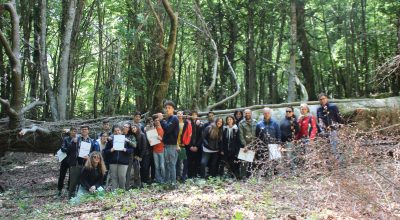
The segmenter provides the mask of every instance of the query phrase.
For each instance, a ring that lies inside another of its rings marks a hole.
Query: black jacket
[[[281,139],[282,142],[292,141],[294,138],[293,134],[294,135],[296,135],[299,130],[299,125],[297,121],[297,117],[296,116],[289,118],[285,117],[280,123]],[[292,125],[293,127],[294,130],[292,130]]]
[[[65,153],[69,154],[68,159],[68,163],[70,166],[74,166],[79,165],[83,166],[85,162],[85,159],[80,157],[79,156],[79,152],[82,140],[83,141],[91,144],[91,148],[90,152],[96,151],[95,150],[95,143],[89,136],[88,138],[84,140],[81,136],[79,136],[76,143],[73,141],[71,141],[69,146],[67,148],[67,152]]]
[[[241,143],[239,137],[239,130],[237,126],[238,125],[234,125],[232,129],[232,132],[230,136],[229,135],[229,129],[226,125],[223,130],[222,143],[222,150],[226,156],[237,156],[241,147]]]
[[[117,151],[111,152],[111,148],[113,148],[113,140],[109,140],[111,141],[108,141],[104,150],[104,153],[108,155],[109,163],[112,164],[117,164],[128,165],[129,163],[129,155],[133,153],[134,152],[134,148],[127,142],[126,141],[124,147],[127,149],[126,152],[122,151]]]
[[[203,126],[201,123],[198,125],[196,125],[195,121],[192,121],[192,135],[190,145],[191,146],[201,147],[202,146],[203,138],[202,136]]]
[[[176,115],[172,115],[174,116],[170,116],[167,120],[161,120],[160,122],[162,127],[164,131],[163,142],[166,145],[177,145],[177,141],[179,132],[179,121]]]
[[[85,167],[83,168],[82,169],[80,179],[80,184],[82,188],[83,186],[86,190],[90,191],[89,190],[92,186],[96,186],[96,189],[103,185],[103,176],[98,168],[93,169],[89,169]]]
[[[210,133],[211,125],[205,128],[203,132],[203,146],[209,150],[218,151],[222,150],[222,137],[217,139],[214,139],[210,137]]]
[[[151,154],[150,146],[147,141],[146,135],[144,133],[140,132],[139,136],[135,136],[137,141],[137,147],[135,151],[134,155],[139,157],[142,158],[147,155]]]
[[[335,105],[331,103],[327,103],[327,105],[323,106],[319,106],[317,110],[317,113],[318,123],[320,120],[321,119],[325,127],[326,128],[330,128],[335,129],[335,127],[331,125],[337,124],[335,123],[343,124],[343,120],[341,116],[340,115],[339,110],[336,105]]]

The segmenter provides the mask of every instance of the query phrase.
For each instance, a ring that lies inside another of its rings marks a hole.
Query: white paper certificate
[[[281,157],[281,153],[279,147],[279,145],[277,144],[268,144],[269,154],[269,159],[272,160],[280,159]]]
[[[125,142],[125,135],[114,135],[113,140],[113,146],[114,150],[118,151],[122,151],[124,150]]]
[[[244,152],[244,148],[240,148],[239,154],[238,155],[238,159],[245,160],[243,161],[253,162],[255,154],[255,152],[251,150],[249,150],[246,152]]]
[[[57,157],[59,162],[60,162],[66,158],[67,154],[61,151],[61,150],[60,148],[57,152]]]
[[[79,157],[83,158],[84,157],[89,155],[91,147],[91,143],[86,143],[88,142],[81,141],[80,146]]]
[[[159,136],[157,131],[156,129],[153,129],[146,131],[146,135],[150,145],[153,146],[162,142],[159,140]]]

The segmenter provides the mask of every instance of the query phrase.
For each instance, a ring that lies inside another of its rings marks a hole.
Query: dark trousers
[[[193,152],[189,150],[186,151],[187,155],[188,173],[188,178],[194,178],[199,176],[200,174],[200,165],[202,156],[202,152],[200,151],[200,147],[199,150],[197,152]]]
[[[82,167],[81,165],[77,165],[75,166],[71,166],[69,170],[70,177],[69,190],[69,198],[73,197],[76,195],[77,189],[79,185],[80,181],[80,176]]]
[[[152,154],[150,156],[150,164],[151,178],[151,182],[155,182],[155,169],[156,171],[155,165],[154,158]]]
[[[151,160],[150,156],[152,155],[145,155],[140,162],[140,168],[141,182],[149,184],[150,183],[149,179],[150,173],[150,166]]]
[[[217,168],[218,170],[217,163],[219,155],[219,152],[212,153],[204,152],[202,153],[201,166],[201,174],[200,172],[201,177],[205,178],[206,176],[206,168],[208,164],[209,170],[209,174],[213,177],[215,177],[217,174]]]
[[[65,158],[61,163],[60,166],[60,172],[58,182],[58,191],[61,191],[64,185],[64,181],[66,176],[66,174],[70,166],[69,165],[66,160]],[[69,180],[68,178],[68,185],[70,181]]]
[[[224,154],[222,158],[222,167],[226,167],[228,171],[229,174],[234,176],[237,178],[241,177],[240,176],[240,162],[234,154]]]

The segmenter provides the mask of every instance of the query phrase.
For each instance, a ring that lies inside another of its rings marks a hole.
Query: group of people
[[[332,147],[332,153],[338,156],[336,131],[339,125],[343,123],[337,107],[329,102],[326,94],[319,94],[320,105],[315,118],[306,103],[300,106],[301,114],[298,118],[294,113],[294,107],[287,107],[284,118],[279,123],[271,117],[272,109],[268,108],[263,108],[263,118],[259,121],[253,118],[251,109],[247,109],[243,112],[238,110],[224,118],[216,117],[213,111],[208,113],[208,121],[202,123],[196,111],[189,112],[177,111],[175,116],[175,104],[171,101],[164,102],[165,114],[157,113],[143,123],[139,111],[135,114],[132,122],[125,122],[122,126],[114,125],[111,130],[109,121],[103,121],[102,132],[97,135],[96,140],[89,138],[89,126],[81,126],[79,136],[76,128],[70,128],[68,137],[64,138],[61,149],[67,156],[61,163],[58,188],[60,196],[63,187],[66,174],[69,169],[69,183],[68,190],[70,198],[81,194],[100,191],[106,188],[117,189],[128,189],[134,187],[141,187],[143,183],[148,184],[154,182],[167,185],[172,188],[177,187],[177,181],[184,181],[188,178],[204,178],[227,174],[239,178],[244,178],[249,175],[249,164],[238,159],[240,148],[244,152],[255,150],[255,160],[263,159],[260,154],[268,152],[268,148],[260,149],[253,149],[252,142],[257,139],[267,146],[271,144],[278,144],[289,150],[298,144],[304,146],[313,141],[319,132],[327,133]],[[114,141],[117,136],[125,136],[123,148],[116,148]],[[148,135],[150,131],[156,132],[158,141],[154,144],[149,139]],[[83,144],[90,147],[89,155],[82,155],[80,151]],[[292,161],[291,165],[295,168],[296,164]]]

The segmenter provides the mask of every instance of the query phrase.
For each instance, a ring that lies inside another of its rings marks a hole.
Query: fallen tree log
[[[113,117],[105,117],[94,119],[83,120],[83,119],[53,122],[26,120],[27,129],[36,132],[29,132],[22,136],[20,135],[21,129],[7,130],[8,119],[0,119],[0,156],[3,156],[6,151],[33,152],[44,153],[55,153],[60,146],[63,136],[63,130],[72,127],[79,127],[84,124],[90,126],[90,136],[94,138],[101,129],[102,121],[108,119],[111,124],[120,123],[131,120],[132,116],[117,116]],[[332,100],[332,102],[337,104],[342,114],[347,115],[347,117],[361,125],[368,131],[368,129],[374,127],[374,129],[379,127],[379,122],[383,126],[389,126],[400,122],[399,113],[400,97],[391,97],[384,99],[359,99],[337,100]],[[278,121],[282,119],[285,114],[285,108],[288,106],[299,106],[301,102],[288,103],[269,105],[259,105],[239,109],[244,109],[249,108],[254,110],[253,118],[260,119],[262,116],[262,108],[269,107],[274,109],[273,115]],[[215,111],[216,115],[221,116],[233,113],[235,109]],[[308,102],[311,110],[314,114],[318,106],[318,102]],[[390,117],[379,113],[382,111],[387,111],[391,109],[393,113]],[[299,115],[299,108],[295,108],[296,115]],[[199,115],[205,116],[207,112],[203,112]]]

